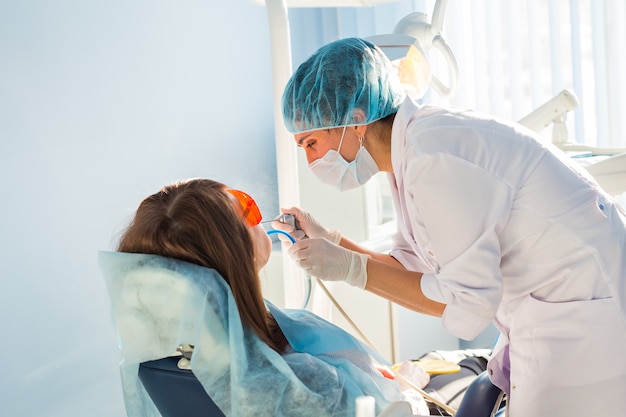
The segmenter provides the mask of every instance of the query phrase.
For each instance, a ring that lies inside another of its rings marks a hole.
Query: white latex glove
[[[396,380],[404,399],[410,403],[414,414],[425,416],[430,415],[428,405],[424,398],[415,388],[423,389],[430,381],[430,375],[411,361],[406,360],[401,363],[396,373]]]
[[[421,368],[409,360],[405,360],[400,365],[396,373],[400,375],[405,379],[418,388],[423,389],[430,381],[430,375]],[[398,385],[400,386],[401,391],[409,389],[413,389],[413,387],[401,378],[397,378]]]
[[[297,241],[306,238],[323,238],[337,244],[340,242],[342,234],[339,231],[331,230],[324,227],[314,218],[309,213],[304,211],[297,207],[293,207],[286,209],[281,209],[282,213],[295,215],[297,227],[295,229],[288,224],[282,223],[278,221],[272,221],[271,226],[277,230],[281,230],[290,234]]]
[[[288,253],[296,263],[310,275],[324,280],[335,281],[344,281],[353,286],[364,289],[367,281],[367,262],[369,255],[363,254],[353,251],[344,248],[323,238],[312,238],[298,241],[289,248]]]

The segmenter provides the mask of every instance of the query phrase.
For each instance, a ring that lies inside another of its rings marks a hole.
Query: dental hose
[[[279,230],[273,229],[268,231],[267,232],[268,235],[279,234],[286,236],[290,241],[292,244],[297,242],[296,241],[289,233]]]
[[[305,277],[305,294],[301,309],[305,309],[309,302],[311,297],[312,289],[311,277],[307,274]],[[285,236],[289,239],[292,244],[297,242],[289,233],[279,230],[272,229],[272,230],[267,231],[267,235],[279,234]]]

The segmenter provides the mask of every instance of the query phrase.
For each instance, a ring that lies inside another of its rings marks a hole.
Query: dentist
[[[471,340],[493,321],[501,334],[488,367],[491,380],[508,394],[507,406],[510,417],[547,415],[575,417],[599,413],[605,416],[623,415],[626,405],[626,214],[616,201],[606,194],[588,173],[520,125],[468,110],[419,105],[404,95],[391,63],[377,47],[365,40],[350,37],[323,46],[298,68],[285,87],[282,103],[284,121],[299,147],[305,151],[311,171],[323,182],[344,191],[364,184],[377,172],[387,172],[399,224],[390,254],[372,253],[334,230],[325,228],[305,211],[295,207],[282,210],[295,216],[301,230],[286,230],[287,226],[274,222],[273,226],[295,234],[298,241],[288,249],[292,259],[309,274],[324,280],[344,281],[418,312],[441,317],[445,328],[456,337]]]

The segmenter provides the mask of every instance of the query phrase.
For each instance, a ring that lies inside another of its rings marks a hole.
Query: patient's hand
[[[406,361],[402,362],[396,372],[409,382],[407,382],[400,378],[396,378],[401,391],[414,388],[410,384],[422,389],[430,382],[430,375],[421,368],[407,359]]]

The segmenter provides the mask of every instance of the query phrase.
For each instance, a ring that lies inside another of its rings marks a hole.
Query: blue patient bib
[[[299,309],[280,309],[266,300],[266,305],[274,317],[289,343],[295,351],[315,355],[325,354],[338,351],[355,350],[369,354],[382,364],[389,364],[379,354],[344,330],[307,310]]]

